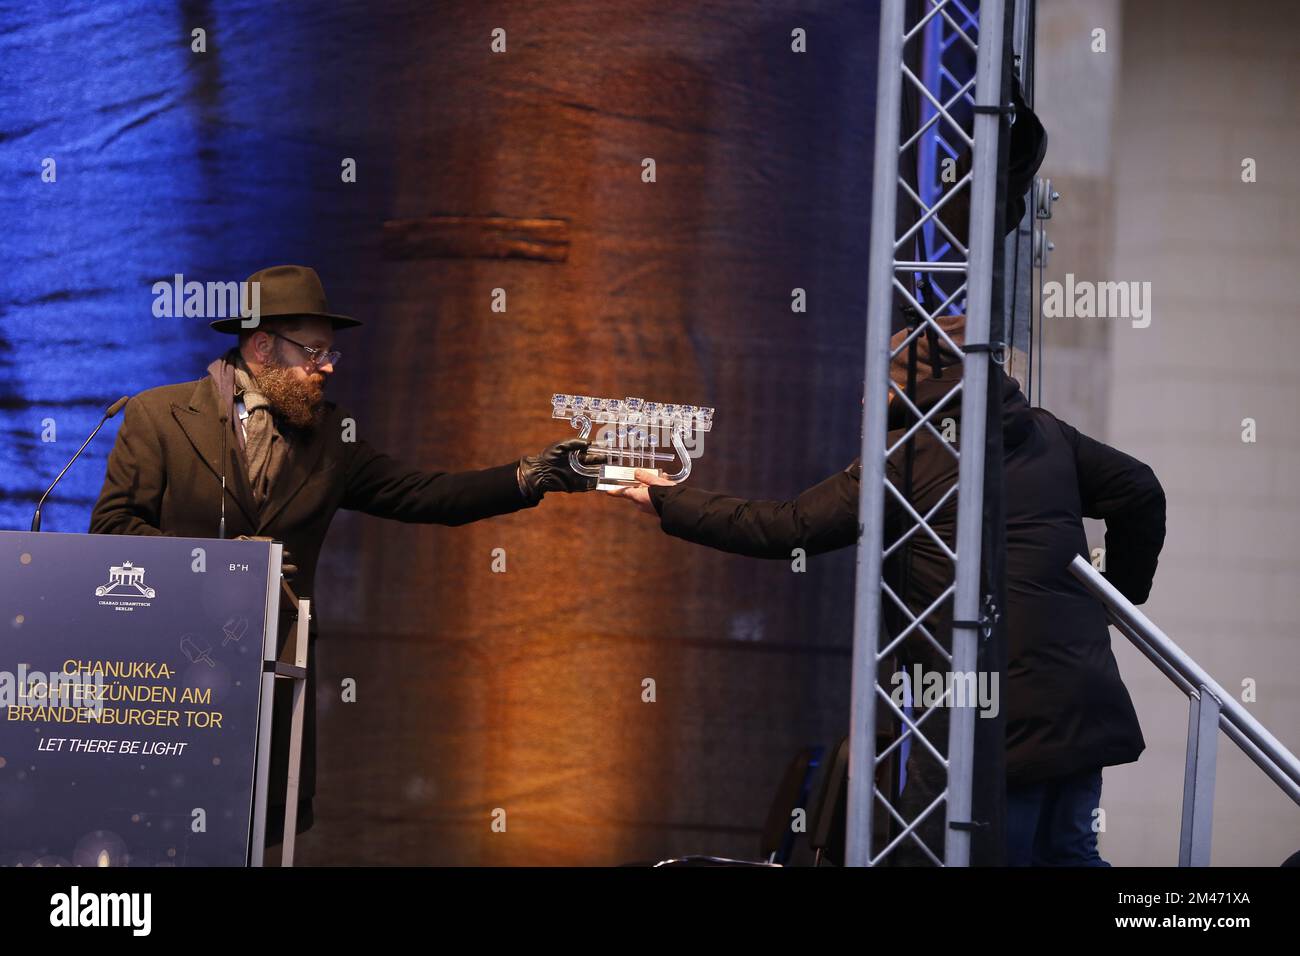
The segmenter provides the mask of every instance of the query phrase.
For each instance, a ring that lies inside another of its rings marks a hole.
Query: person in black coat
[[[1105,519],[1105,577],[1132,602],[1140,605],[1149,594],[1165,530],[1165,501],[1160,484],[1149,466],[1081,433],[1046,410],[1029,406],[1015,379],[994,376],[1001,383],[1006,512],[1007,666],[1005,676],[1008,860],[1011,864],[1101,865],[1091,821],[1099,800],[1101,768],[1136,761],[1145,745],[1136,714],[1113,657],[1105,611],[1067,569],[1074,555],[1089,555],[1082,518]],[[761,558],[789,560],[795,547],[813,555],[856,544],[861,463],[855,462],[789,501],[746,500],[670,482],[650,470],[637,472],[642,484],[609,493],[633,500],[659,520],[665,533],[719,550]],[[925,515],[957,480],[957,461],[941,440],[922,429],[915,440],[910,504]],[[960,359],[940,343],[941,362],[932,362],[930,342],[922,335],[918,344],[916,403],[922,413],[948,400],[938,417],[960,422],[960,394],[949,396],[961,376],[949,367]],[[953,565],[932,539],[920,532],[912,536],[907,605],[918,616],[952,583]],[[911,820],[944,789],[944,770],[923,745],[913,740],[899,809]],[[930,642],[915,630],[900,649],[898,664],[909,674],[917,663],[928,672],[948,672],[950,665]],[[951,597],[925,619],[926,628],[951,651]],[[928,522],[949,548],[955,548],[955,495]],[[885,543],[895,541],[913,522],[888,495]],[[921,837],[940,860],[943,853],[942,806],[921,827]],[[940,753],[946,752],[947,710],[939,709],[921,727]],[[912,419],[899,401],[889,403],[889,445],[897,443]],[[900,447],[886,464],[890,482],[901,489],[904,450]],[[964,341],[964,317],[948,317],[939,323],[959,347]],[[890,368],[901,389],[906,380],[905,349]],[[929,859],[909,841],[902,859],[915,863]],[[886,563],[886,580],[896,580],[897,567]],[[889,633],[901,632],[895,619]]]
[[[90,533],[217,538],[223,521],[225,538],[256,537],[284,542],[286,571],[298,596],[311,597],[320,549],[335,513],[342,508],[405,522],[459,525],[536,506],[547,492],[589,491],[594,483],[569,469],[569,452],[588,446],[576,438],[550,446],[540,454],[481,470],[454,473],[422,470],[400,463],[357,436],[355,422],[323,394],[341,354],[334,349],[334,331],[361,324],[355,319],[330,313],[317,272],[302,266],[275,266],[252,275],[260,290],[260,321],[247,329],[238,317],[212,321],[215,330],[239,334],[239,344],[211,364],[204,379],[150,389],[130,399],[107,464],[104,483],[90,520]],[[289,682],[276,682],[267,844],[274,845],[282,839],[291,701]],[[300,833],[312,826],[315,783],[315,648],[309,658],[297,828]],[[282,604],[281,650],[287,637],[288,607]]]

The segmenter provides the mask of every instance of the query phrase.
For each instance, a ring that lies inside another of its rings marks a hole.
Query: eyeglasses
[[[326,351],[308,346],[298,342],[278,332],[270,332],[270,334],[278,337],[301,349],[307,354],[309,364],[316,368],[328,365],[335,365],[340,361],[342,352],[336,350]]]

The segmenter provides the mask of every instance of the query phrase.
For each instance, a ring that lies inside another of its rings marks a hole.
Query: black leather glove
[[[569,457],[571,452],[585,452],[591,443],[584,439],[572,438],[549,446],[538,455],[522,457],[519,463],[517,474],[520,491],[524,498],[531,502],[539,502],[545,493],[551,491],[568,493],[590,491],[596,486],[596,479],[576,474],[570,466]],[[589,459],[584,455],[581,460],[587,465]]]
[[[281,571],[282,577],[291,582],[299,571],[288,548],[283,546],[282,553],[282,566]],[[257,536],[239,535],[233,540],[248,540],[270,542],[276,540],[268,536]]]

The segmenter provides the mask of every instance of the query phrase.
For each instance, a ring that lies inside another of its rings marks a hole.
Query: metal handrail
[[[1208,865],[1218,728],[1222,730],[1289,797],[1300,806],[1300,761],[1231,695],[1098,572],[1082,555],[1075,555],[1069,569],[1102,604],[1111,623],[1190,699],[1187,757],[1184,784],[1183,823],[1180,839],[1180,865]]]

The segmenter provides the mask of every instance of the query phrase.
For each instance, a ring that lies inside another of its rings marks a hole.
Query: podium
[[[292,865],[305,708],[310,602],[297,599],[281,577],[283,546],[274,542],[0,531],[0,866],[262,866],[272,773],[287,773],[282,865]],[[286,767],[272,768],[272,719],[276,680],[293,682]],[[279,649],[280,620],[288,624],[284,650]]]

